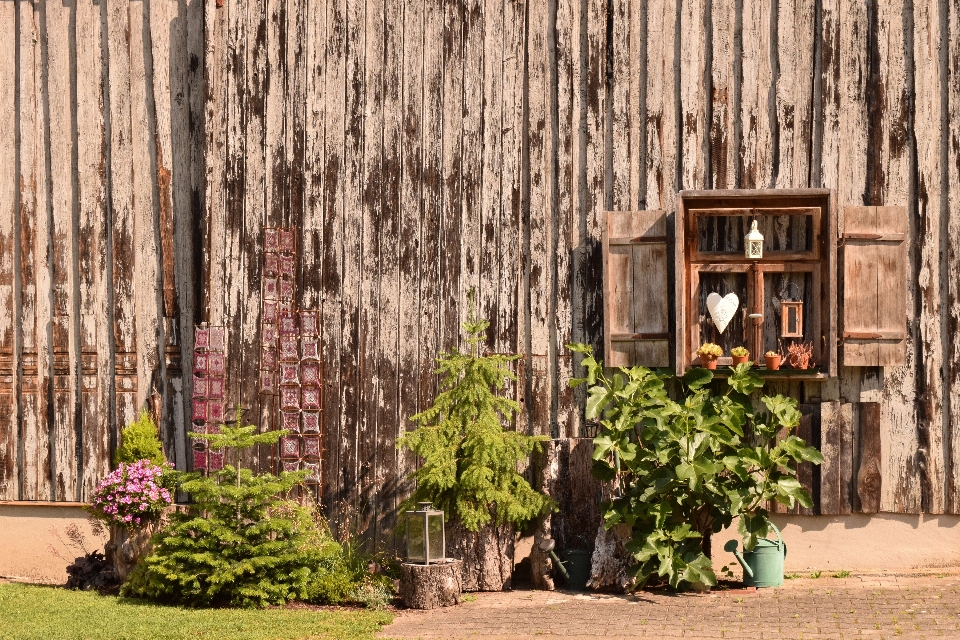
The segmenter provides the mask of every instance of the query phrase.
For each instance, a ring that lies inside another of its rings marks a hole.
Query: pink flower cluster
[[[160,478],[165,469],[147,460],[141,460],[131,464],[123,463],[99,484],[92,497],[92,509],[97,516],[111,524],[116,524],[130,529],[145,525],[158,519],[165,508],[172,503],[172,497],[169,490],[163,487]]]

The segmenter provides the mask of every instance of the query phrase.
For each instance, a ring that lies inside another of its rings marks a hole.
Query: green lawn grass
[[[0,639],[31,640],[163,640],[202,638],[240,640],[322,638],[341,640],[368,639],[393,618],[389,613],[360,610],[314,611],[301,609],[289,610],[186,609],[153,605],[145,602],[57,588],[15,584],[0,584]]]

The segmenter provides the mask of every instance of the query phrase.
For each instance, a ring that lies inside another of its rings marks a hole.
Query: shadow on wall
[[[950,515],[856,514],[842,516],[800,516],[777,514],[772,517],[787,544],[786,572],[810,569],[835,570],[891,570],[900,571],[912,569],[960,566],[960,516]],[[714,563],[718,567],[728,561],[737,564],[732,555],[721,550],[728,539],[740,539],[736,531],[737,523],[736,519],[731,526],[714,537]],[[772,531],[768,537],[775,537]]]
[[[67,578],[66,567],[77,557],[83,555],[82,551],[70,548],[60,543],[50,528],[55,527],[63,541],[69,542],[64,529],[71,524],[76,524],[83,535],[88,549],[102,551],[106,540],[95,537],[90,528],[87,511],[77,507],[2,505],[0,509],[0,577],[22,579],[47,584],[65,584]],[[58,557],[47,546],[51,544],[62,557]]]

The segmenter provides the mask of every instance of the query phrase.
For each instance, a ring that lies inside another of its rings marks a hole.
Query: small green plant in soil
[[[437,357],[440,392],[431,407],[411,417],[419,427],[401,437],[396,446],[409,449],[422,459],[422,465],[409,477],[417,483],[412,495],[398,507],[401,513],[422,501],[430,502],[471,531],[477,531],[494,520],[499,524],[508,523],[521,526],[554,507],[551,500],[533,488],[517,470],[548,438],[544,436],[529,436],[503,427],[520,410],[517,402],[500,394],[509,382],[517,379],[508,366],[520,356],[496,354],[480,355],[480,346],[489,323],[475,316],[471,291],[469,319],[463,325],[468,350],[464,353],[456,348]]]
[[[256,475],[250,470],[228,465],[206,477],[200,472],[177,474],[178,487],[192,496],[193,504],[188,511],[172,513],[168,524],[155,536],[153,550],[140,564],[122,590],[122,594],[189,606],[222,606],[255,607],[282,604],[295,599],[310,602],[334,604],[355,598],[363,578],[348,566],[342,549],[316,511],[280,496],[303,482],[304,472]],[[258,444],[273,444],[286,432],[281,430],[256,434],[254,425],[242,425],[239,406],[235,425],[224,424],[220,434],[189,434],[207,442],[210,447],[238,450]]]
[[[821,454],[792,433],[801,420],[796,400],[779,395],[759,398],[766,411],[755,411],[749,396],[763,387],[763,380],[752,371],[749,363],[737,365],[724,385],[715,385],[712,371],[694,367],[682,379],[661,375],[643,367],[621,368],[609,375],[587,345],[571,345],[571,350],[582,354],[587,377],[570,381],[572,385],[589,385],[586,418],[598,420],[602,428],[594,440],[593,473],[599,480],[612,482],[614,497],[601,505],[605,527],[628,525],[632,536],[627,548],[635,563],[632,568],[640,587],[655,573],[674,587],[689,583],[717,584],[710,557],[710,538],[737,518],[745,549],[750,552],[769,531],[767,505],[772,499],[791,507],[797,502],[810,508],[811,499],[795,476],[799,461],[822,462]]]
[[[158,434],[158,427],[147,410],[141,410],[137,419],[122,429],[120,436],[120,441],[114,457],[114,463],[118,466],[122,463],[132,464],[145,459],[156,465],[163,465],[166,461]]]

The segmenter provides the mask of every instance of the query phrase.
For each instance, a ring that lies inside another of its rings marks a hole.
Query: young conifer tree
[[[162,465],[165,461],[157,426],[147,410],[140,410],[138,419],[122,429],[120,436],[120,442],[115,455],[115,464],[126,463],[130,464],[146,458],[156,465]]]
[[[199,472],[181,474],[178,488],[190,494],[193,502],[190,511],[179,511],[170,515],[170,522],[154,539],[154,550],[142,562],[124,588],[125,594],[192,606],[227,605],[249,607],[284,603],[294,598],[308,599],[320,579],[342,568],[340,546],[325,532],[314,525],[309,510],[282,498],[283,494],[303,481],[306,472],[282,472],[279,477],[240,468],[238,455],[238,467],[229,465],[206,476]],[[219,434],[188,434],[215,449],[243,449],[259,444],[273,444],[288,431],[281,430],[255,434],[256,426],[242,424],[239,406],[235,424],[224,424]]]
[[[490,322],[476,318],[471,291],[469,319],[463,325],[467,347],[466,354],[456,348],[437,357],[440,391],[431,407],[411,417],[419,427],[401,437],[397,447],[406,447],[422,458],[423,464],[409,476],[416,481],[416,490],[400,507],[401,512],[415,507],[417,502],[428,501],[471,531],[477,531],[494,519],[498,524],[509,523],[520,526],[553,507],[552,500],[535,490],[517,470],[519,462],[528,460],[532,452],[539,451],[547,436],[530,436],[505,428],[520,408],[517,402],[499,394],[515,376],[508,366],[521,356],[496,354],[480,355],[481,342]]]

